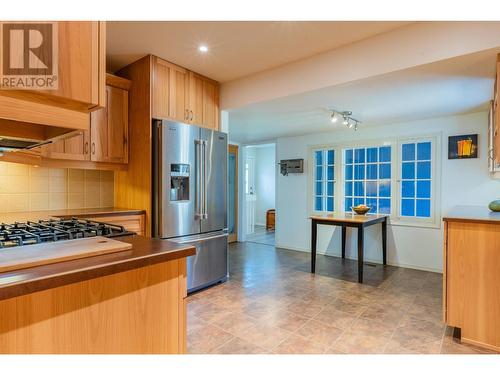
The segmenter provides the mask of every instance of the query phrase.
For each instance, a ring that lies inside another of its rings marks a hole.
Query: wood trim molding
[[[106,85],[112,86],[118,88],[123,89],[129,91],[132,83],[130,80],[129,80],[125,78],[116,76],[109,73],[107,73],[106,76]]]

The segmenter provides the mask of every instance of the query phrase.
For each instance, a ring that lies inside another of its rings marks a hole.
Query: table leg
[[[387,220],[384,220],[382,223],[382,242],[383,260],[383,264],[386,265],[387,263]]]
[[[342,226],[342,258],[345,258],[346,240],[346,227],[344,226]]]
[[[315,220],[311,220],[311,273],[315,273],[316,253],[317,232],[317,224]]]
[[[364,229],[362,226],[358,227],[358,282],[361,283],[363,282],[363,268],[364,248]]]

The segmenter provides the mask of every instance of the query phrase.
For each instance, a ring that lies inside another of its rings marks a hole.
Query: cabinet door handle
[[[95,144],[96,143],[92,142],[92,154],[95,155]]]
[[[190,111],[191,115],[190,121],[193,121],[193,116],[194,118],[193,111],[192,110]]]
[[[189,111],[187,108],[185,111],[185,120],[189,120]]]
[[[88,154],[89,150],[89,146],[88,142],[85,142],[84,149],[84,153],[87,154]]]

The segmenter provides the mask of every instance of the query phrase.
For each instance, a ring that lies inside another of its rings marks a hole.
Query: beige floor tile
[[[274,348],[290,336],[291,334],[290,332],[284,329],[274,326],[263,323],[256,323],[247,326],[244,330],[240,331],[237,335],[239,337],[255,344],[265,349],[270,350]]]
[[[439,354],[441,349],[441,345],[442,341],[440,340],[430,342],[422,343],[414,343],[409,345],[401,346],[397,341],[391,340],[387,345],[385,349],[385,354]]]
[[[204,353],[208,353],[219,347],[233,338],[231,334],[220,329],[212,325],[209,325],[192,330],[188,332],[188,353],[193,354]]]
[[[277,354],[321,354],[326,351],[326,347],[318,343],[304,338],[296,335],[292,335],[275,348],[274,348],[273,352]]]
[[[360,315],[362,312],[366,310],[367,306],[368,305],[366,305],[351,301],[346,301],[339,298],[333,301],[326,306],[327,308],[332,307],[336,309],[337,310],[347,313],[355,317]]]
[[[210,303],[209,304],[195,308],[193,311],[194,316],[203,320],[207,322],[211,322],[217,319],[222,316],[227,314],[232,311],[224,307]],[[189,305],[188,308],[189,310]]]
[[[358,318],[353,323],[349,328],[349,332],[362,334],[369,335],[374,335],[389,338],[394,334],[395,328],[392,324],[387,324],[383,322],[376,322],[368,319]]]
[[[344,330],[350,327],[356,319],[356,315],[351,313],[347,313],[336,309],[334,307],[328,306],[323,309],[319,314],[314,317],[314,319],[323,323],[329,326]]]
[[[296,334],[316,343],[329,347],[333,345],[343,332],[341,329],[335,327],[329,326],[321,322],[315,320],[311,320],[308,322],[296,332]]]
[[[188,313],[187,320],[187,329],[188,333],[190,331],[197,330],[201,328],[209,325],[210,324],[192,315],[189,315]]]
[[[295,314],[285,310],[277,310],[270,314],[258,319],[257,320],[261,323],[267,324],[284,329],[290,332],[295,332],[305,324],[310,318]]]
[[[268,351],[254,344],[240,338],[236,337],[221,346],[217,348],[212,352],[215,354],[267,354]]]
[[[349,330],[343,333],[331,348],[347,354],[379,354],[383,353],[386,346],[389,341],[389,338],[381,336],[372,335],[368,335],[360,333],[355,333]]]
[[[311,318],[315,316],[322,311],[323,307],[322,305],[318,303],[301,301],[299,302],[290,304],[286,309],[286,310],[296,314],[301,315],[305,317]]]
[[[250,329],[256,326],[257,322],[252,318],[246,315],[239,313],[235,312],[231,312],[217,317],[213,321],[213,325],[214,325],[226,331],[238,336],[245,337],[244,334]]]
[[[391,305],[386,306],[372,305],[364,311],[360,316],[360,317],[364,319],[368,319],[377,322],[384,323],[390,325],[397,326],[401,320],[404,315],[404,310],[400,310],[392,307]]]

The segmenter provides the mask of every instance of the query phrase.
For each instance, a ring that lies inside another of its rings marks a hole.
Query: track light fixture
[[[342,111],[330,110],[330,118],[332,123],[336,123],[337,122],[339,117],[342,117],[343,121],[341,123],[351,130],[353,127],[356,132],[358,130],[358,126],[361,122],[351,117],[352,113],[351,111]]]

